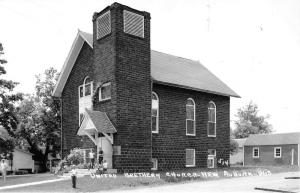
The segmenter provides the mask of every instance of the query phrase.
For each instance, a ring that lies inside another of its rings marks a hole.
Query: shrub
[[[70,165],[74,165],[72,164],[77,165],[82,164],[84,161],[84,156],[82,152],[77,148],[75,148],[71,150],[69,155],[68,155],[66,160],[69,166]]]

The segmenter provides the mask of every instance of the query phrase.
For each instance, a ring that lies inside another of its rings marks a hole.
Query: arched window
[[[216,106],[214,102],[210,101],[208,105],[208,136],[211,137],[216,137]]]
[[[151,114],[152,120],[151,118],[152,124],[152,133],[158,133],[159,123],[159,100],[158,95],[154,92],[152,92],[152,110]]]
[[[193,99],[192,98],[188,98],[190,99],[187,99],[186,104],[186,135],[195,135],[195,103]]]
[[[92,106],[92,102],[91,98],[93,90],[93,83],[90,77],[88,76],[86,76],[83,81],[82,84],[78,87],[79,97],[78,103],[79,109],[79,116],[78,121],[79,119],[79,125],[81,125],[81,123],[84,118],[84,114],[85,110],[83,109],[88,108],[89,110]]]
[[[87,76],[84,80],[84,90],[85,96],[87,96],[91,95],[91,85],[92,87],[91,79],[88,77]]]
[[[84,80],[82,85],[79,86],[79,97],[81,98],[86,96],[90,96],[92,91],[92,83],[91,79],[87,76]]]

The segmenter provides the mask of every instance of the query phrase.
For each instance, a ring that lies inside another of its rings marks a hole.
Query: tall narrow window
[[[151,114],[152,120],[152,133],[158,133],[159,123],[159,100],[158,95],[154,92],[152,92],[152,110]]]
[[[84,84],[84,91],[85,89],[84,94],[86,96],[92,95],[91,94],[91,81],[89,77],[87,77],[86,79],[85,77]]]
[[[208,108],[208,137],[216,137],[216,108],[215,103],[211,101],[210,103],[209,101]]]
[[[195,166],[195,149],[186,149],[186,167],[191,167]]]
[[[195,133],[195,103],[193,99],[189,98],[186,103],[186,135],[193,135],[194,137]]]
[[[93,83],[91,79],[87,75],[83,81],[82,86],[81,84],[78,88],[78,93],[79,101],[78,99],[79,105],[79,113],[78,120],[80,126],[84,117],[85,108],[86,108],[90,109],[92,106],[92,100],[91,98],[93,90]]]

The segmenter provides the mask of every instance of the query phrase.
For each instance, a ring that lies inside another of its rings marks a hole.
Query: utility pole
[[[207,30],[209,33],[210,27],[210,0],[207,0],[207,15],[208,13],[207,20]]]

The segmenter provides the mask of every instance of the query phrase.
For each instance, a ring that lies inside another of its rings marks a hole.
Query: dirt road
[[[137,193],[141,192],[145,193],[162,192],[166,193],[181,192],[197,193],[201,192],[255,192],[259,193],[267,191],[255,190],[255,187],[271,189],[281,190],[289,192],[300,192],[300,179],[283,179],[286,177],[291,177],[300,176],[300,172],[289,172],[285,173],[273,174],[269,176],[243,177],[219,180],[194,182],[182,184],[169,185],[157,187],[143,188],[139,188],[132,190],[126,190],[118,191],[116,192],[129,193]]]

